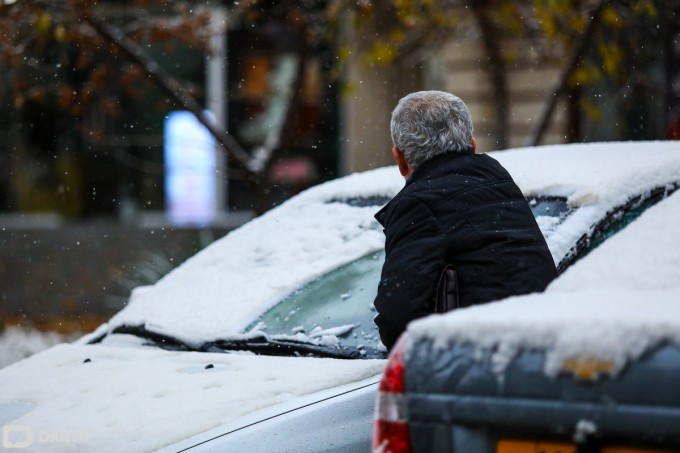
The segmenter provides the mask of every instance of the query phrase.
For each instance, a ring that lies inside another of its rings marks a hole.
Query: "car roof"
[[[372,216],[383,202],[396,194],[405,183],[394,166],[351,175],[313,187],[225,236],[191,258],[152,286],[135,288],[128,305],[87,339],[107,332],[120,325],[144,325],[155,332],[168,334],[188,343],[234,337],[254,319],[293,290],[341,265],[383,247],[384,235]],[[489,153],[507,167],[526,195],[564,196],[575,206],[598,205],[601,209],[670,180],[680,181],[680,145],[676,142],[636,142],[622,143],[562,145],[520,149]],[[574,238],[556,237],[548,241],[554,243],[553,256],[563,256]],[[592,220],[593,212],[588,216],[573,216],[572,223],[586,224]],[[374,200],[374,203],[355,203],[356,200]]]
[[[623,203],[632,196],[666,184],[670,181],[680,181],[680,142],[668,141],[649,141],[647,142],[616,142],[558,145],[529,148],[521,148],[492,154],[504,165],[527,197],[535,194],[567,197],[569,204],[575,206],[583,206],[595,203],[606,203],[612,206]]]

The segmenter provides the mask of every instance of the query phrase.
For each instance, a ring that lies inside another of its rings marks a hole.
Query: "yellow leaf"
[[[390,40],[394,42],[401,42],[405,39],[405,34],[403,30],[397,29],[392,29],[389,34]]]
[[[590,66],[583,66],[577,68],[572,74],[569,80],[571,86],[581,86],[590,84],[600,79],[600,74],[596,67]]]
[[[617,10],[613,6],[609,6],[603,9],[602,15],[602,19],[603,23],[613,27],[623,27],[623,21]]]
[[[342,45],[338,50],[338,57],[340,61],[347,61],[351,56],[352,52],[351,47],[347,45]]]
[[[393,47],[387,43],[383,42],[377,42],[373,47],[373,48],[368,55],[369,62],[378,64],[382,65],[386,65],[392,62],[395,58]]]
[[[42,34],[48,31],[51,25],[51,18],[49,14],[45,12],[45,13],[41,14],[36,21],[35,26],[37,31]]]
[[[608,44],[601,43],[599,46],[599,52],[602,58],[602,68],[607,75],[613,76],[619,73],[619,69],[622,63],[623,55],[620,47],[614,44]]]
[[[66,34],[65,27],[61,24],[55,28],[54,33],[54,37],[56,41],[60,42],[64,41]]]
[[[657,17],[658,13],[653,1],[649,0],[640,0],[633,3],[632,8],[633,12],[637,15],[646,15],[652,18]]]

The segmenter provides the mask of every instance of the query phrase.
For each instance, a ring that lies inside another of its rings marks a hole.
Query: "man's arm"
[[[425,204],[413,197],[405,197],[396,201],[387,214],[385,224],[386,242],[385,246],[386,256],[375,302],[375,306],[378,313],[375,319],[383,343],[388,349],[392,347],[409,322],[431,313],[430,305],[440,271],[445,266],[446,248],[445,236],[433,214]]]

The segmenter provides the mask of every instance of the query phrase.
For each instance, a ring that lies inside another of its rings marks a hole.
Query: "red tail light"
[[[390,354],[389,359],[380,384],[377,399],[373,430],[372,449],[374,453],[411,453],[409,434],[408,417],[406,402],[403,364],[404,360],[405,333],[399,339]]]

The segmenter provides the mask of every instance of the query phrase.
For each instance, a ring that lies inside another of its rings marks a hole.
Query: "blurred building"
[[[359,171],[374,167],[392,164],[389,119],[391,111],[402,96],[414,90],[429,89],[449,91],[459,96],[468,104],[474,121],[478,150],[484,152],[528,145],[527,140],[540,115],[565,63],[565,58],[539,62],[532,54],[532,41],[506,37],[499,48],[505,48],[512,58],[505,62],[508,101],[507,124],[508,131],[505,144],[498,141],[497,100],[494,96],[492,71],[478,32],[466,30],[453,36],[437,49],[428,49],[426,60],[384,68],[375,65],[355,64],[350,68],[348,79],[352,87],[349,95],[343,99],[343,172]],[[680,20],[680,7],[655,0],[658,13],[639,20],[641,32],[634,49],[626,49],[629,55],[620,62],[618,81],[604,79],[571,89],[557,100],[557,104],[539,144],[547,144],[594,141],[679,139],[680,135]],[[597,49],[593,47],[586,54],[584,62],[600,65]],[[358,38],[355,50],[361,50],[362,42]]]
[[[304,44],[304,31],[281,9],[273,6],[260,17],[226,30],[226,7],[213,1],[209,15],[211,34],[208,50],[179,41],[144,45],[143,49],[168,75],[182,82],[220,128],[228,131],[250,155],[264,151],[263,184],[255,188],[240,171],[225,164],[225,155],[199,125],[186,120],[185,112],[161,90],[134,77],[136,68],[106,53],[88,56],[87,64],[113,68],[126,66],[118,83],[99,86],[98,91],[110,90],[114,101],[72,116],[60,109],[87,83],[77,48],[49,50],[17,73],[0,72],[0,194],[0,323],[25,320],[52,326],[85,322],[89,316],[94,324],[123,306],[132,287],[152,283],[193,254],[247,220],[312,185],[339,176],[337,83],[328,76],[334,49],[322,43],[312,47]],[[135,11],[128,5],[104,1],[101,11],[111,23],[123,28],[134,19]],[[16,95],[17,81],[33,81],[40,89]],[[53,72],[47,80],[43,75],[46,69]],[[56,82],[43,89],[44,80]]]

